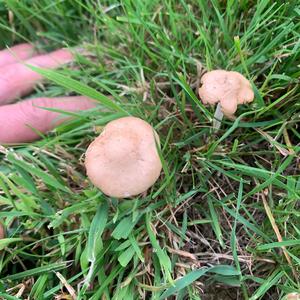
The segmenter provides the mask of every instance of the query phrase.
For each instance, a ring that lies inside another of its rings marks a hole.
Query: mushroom
[[[157,149],[157,145],[159,145],[159,137],[151,125],[141,119],[134,117],[124,117],[119,119],[109,122],[104,128],[101,134],[91,143],[86,152],[85,164],[88,176],[93,184],[99,188],[103,193],[109,196],[119,198],[125,198],[137,195],[145,191],[155,183],[160,174],[162,167],[161,161]]]
[[[199,89],[199,96],[203,103],[213,105],[218,103],[218,105],[214,117],[216,120],[216,124],[215,128],[220,128],[220,121],[222,120],[223,114],[228,118],[233,119],[238,105],[252,102],[254,98],[254,94],[250,83],[244,76],[237,72],[233,71],[217,70],[212,71],[208,72],[202,76],[201,81],[202,86]]]

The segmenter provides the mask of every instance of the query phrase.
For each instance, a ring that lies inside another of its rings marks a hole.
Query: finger
[[[70,62],[73,61],[74,57],[71,52],[67,49],[60,49],[50,53],[42,55],[36,56],[27,60],[26,63],[32,65],[44,68],[54,69],[62,65]]]
[[[35,55],[37,53],[36,52],[33,46],[29,44],[20,44],[11,48],[0,51],[0,67],[18,62],[29,58]]]
[[[45,108],[53,108],[69,112],[75,112],[89,109],[96,106],[96,102],[89,98],[82,96],[75,96],[73,97],[45,98],[38,98],[27,100],[13,104],[0,107],[0,118],[1,122],[0,133],[0,143],[18,143],[34,141],[41,137],[34,131],[38,131],[45,134],[70,117],[67,116],[60,113],[42,109]]]
[[[21,63],[17,63],[13,64],[7,65],[0,68],[0,105],[7,104],[16,99],[27,94],[32,91],[35,85],[42,80],[42,76],[35,72],[25,65]],[[41,55],[31,58],[25,61],[25,63],[43,68],[54,69],[73,60],[73,56],[70,51],[64,49],[60,49],[49,54]]]

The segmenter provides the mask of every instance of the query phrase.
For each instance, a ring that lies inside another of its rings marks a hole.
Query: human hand
[[[26,64],[37,66],[43,68],[54,69],[73,61],[73,56],[70,51],[63,49],[57,50],[48,54],[38,55],[30,44],[22,44],[11,48],[10,50],[0,50],[0,143],[18,143],[34,141],[41,136],[36,132],[45,133],[64,121],[67,118],[61,118],[59,113],[43,109],[44,108],[53,108],[69,112],[74,112],[89,109],[95,106],[95,102],[88,98],[83,96],[48,98],[36,98],[19,102],[14,104],[8,104],[13,101],[31,92],[36,84],[42,80],[42,76],[28,68],[24,63],[19,62],[24,60]]]

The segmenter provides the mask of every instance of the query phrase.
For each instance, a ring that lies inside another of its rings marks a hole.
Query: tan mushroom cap
[[[145,191],[155,183],[160,174],[162,166],[157,150],[156,142],[159,145],[159,137],[151,125],[141,119],[134,117],[125,117],[110,122],[104,127],[103,131],[90,145],[87,150],[85,164],[88,176],[94,185],[101,189],[103,193],[109,196],[119,198],[125,198],[140,194]]]
[[[213,105],[219,102],[221,106],[221,110],[225,116],[232,117],[236,111],[239,104],[242,104],[252,102],[254,98],[254,93],[250,83],[244,76],[237,72],[233,71],[218,70],[214,70],[207,73],[202,76],[201,81],[202,85],[199,89],[199,96],[203,103]]]

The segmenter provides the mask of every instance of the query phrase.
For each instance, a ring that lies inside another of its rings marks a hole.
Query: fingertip
[[[58,125],[70,118],[70,117],[58,112],[47,110],[47,108],[50,108],[68,112],[77,112],[90,109],[96,107],[96,102],[88,97],[82,96],[75,96],[71,97],[45,98],[38,98],[27,100],[14,104],[0,107],[0,118],[2,121],[0,133],[0,143],[4,143],[8,144],[15,143],[19,143],[35,141],[41,137],[38,133],[39,132],[44,134],[53,129]]]
[[[71,52],[70,50],[64,48],[52,52],[34,57],[26,61],[27,64],[29,64],[37,66],[43,68],[47,68],[52,69],[57,68],[65,64],[67,64],[73,61],[74,61],[74,56]]]
[[[30,69],[27,64],[47,69],[53,69],[61,67],[61,66],[70,62],[74,60],[73,54],[67,49],[60,49],[55,51],[48,54],[40,55],[30,58],[25,61],[26,64],[18,63],[11,64],[7,65],[1,67],[0,72],[0,104],[7,104],[13,100],[25,95],[32,91],[37,83],[39,83],[43,78],[43,76],[36,72]]]
[[[33,45],[28,43],[23,43],[0,51],[0,67],[3,66],[19,62],[20,61],[25,60],[32,57],[37,53]]]

